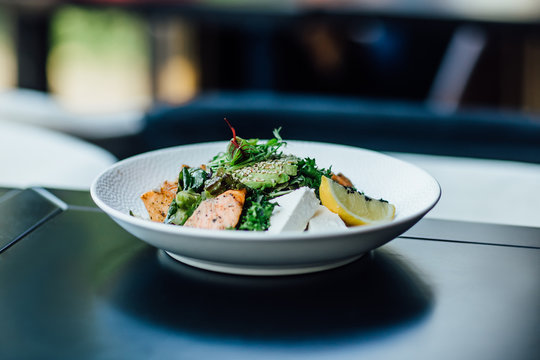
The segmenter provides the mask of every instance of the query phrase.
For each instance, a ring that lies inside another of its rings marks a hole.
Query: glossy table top
[[[0,188],[0,359],[163,359],[276,359],[536,359],[540,351],[540,290],[538,279],[540,272],[540,229],[533,228],[425,219],[405,234],[349,265],[333,270],[308,275],[279,277],[248,277],[219,274],[196,269],[179,263],[128,234],[94,206],[87,192],[37,189],[16,190]]]

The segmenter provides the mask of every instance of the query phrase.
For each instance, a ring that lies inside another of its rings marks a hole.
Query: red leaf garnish
[[[225,121],[231,130],[233,135],[231,142],[237,149],[240,149],[240,147],[238,143],[237,144],[236,134],[235,130],[227,119],[228,118],[224,118]]]

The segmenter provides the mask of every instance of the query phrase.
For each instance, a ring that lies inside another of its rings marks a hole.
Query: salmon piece
[[[348,187],[354,187],[352,183],[346,176],[341,173],[336,174],[338,175],[334,174],[333,173],[331,179],[337,182],[343,186]]]
[[[178,181],[170,182],[172,181],[165,181],[162,185],[160,190],[163,192],[173,193],[175,195],[177,191],[178,187]]]
[[[240,190],[228,190],[214,198],[203,201],[185,223],[184,226],[199,228],[223,230],[229,228],[235,227],[239,220],[245,200],[246,192],[245,188]]]
[[[149,214],[151,220],[157,222],[164,222],[168,212],[169,207],[175,196],[177,191],[178,186],[178,182],[165,181],[161,186],[160,191],[152,190],[147,192],[141,196],[141,198]]]

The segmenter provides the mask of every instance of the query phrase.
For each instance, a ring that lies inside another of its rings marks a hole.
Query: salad
[[[390,221],[394,217],[395,207],[386,201],[373,199],[358,191],[344,174],[333,174],[332,169],[317,166],[315,159],[283,153],[286,143],[280,136],[280,129],[275,129],[271,140],[244,139],[236,135],[235,130],[225,118],[233,135],[224,151],[217,154],[205,164],[196,167],[182,165],[177,181],[164,181],[159,190],[150,190],[141,196],[151,220],[173,225],[208,229],[281,232],[286,231],[317,231]]]

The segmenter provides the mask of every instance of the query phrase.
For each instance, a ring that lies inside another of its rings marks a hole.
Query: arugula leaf
[[[255,190],[250,196],[246,198],[242,215],[241,215],[238,228],[240,230],[259,231],[263,231],[268,229],[270,225],[270,218],[276,203],[269,203],[269,197],[260,191]]]

